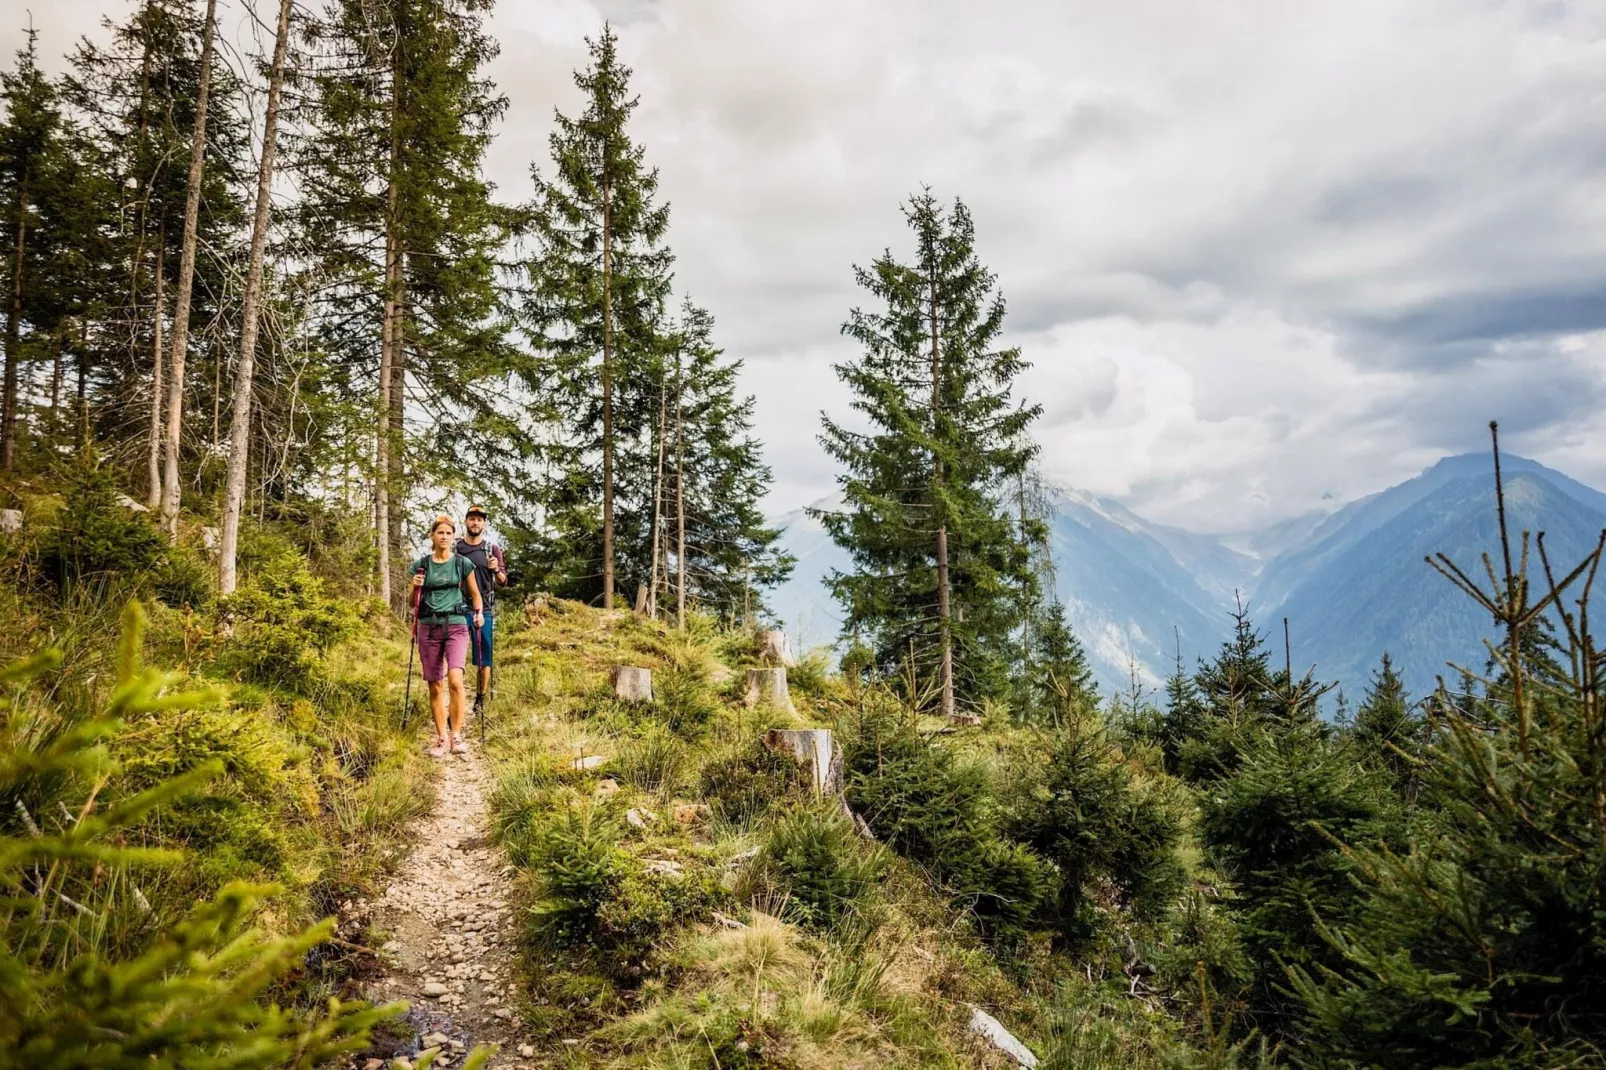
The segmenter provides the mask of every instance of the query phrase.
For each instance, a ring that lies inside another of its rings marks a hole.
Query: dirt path
[[[353,1065],[366,1070],[410,1064],[427,1047],[440,1047],[434,1066],[459,1066],[476,1044],[498,1044],[501,1048],[486,1065],[504,1070],[538,1065],[514,1007],[516,921],[511,914],[512,870],[491,837],[485,798],[492,788],[491,776],[472,743],[470,755],[444,759],[437,808],[414,827],[415,846],[383,894],[368,905],[374,929],[391,935],[380,952],[388,967],[386,974],[369,985],[365,995],[374,1001],[407,1000],[412,1007],[401,1028],[412,1035],[363,1055]]]

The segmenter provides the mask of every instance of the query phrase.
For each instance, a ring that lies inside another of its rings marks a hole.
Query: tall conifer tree
[[[762,592],[785,580],[794,560],[778,548],[779,531],[766,525],[759,505],[771,482],[771,470],[762,460],[760,444],[752,434],[753,397],[737,393],[741,362],[727,357],[713,342],[713,316],[687,301],[683,306],[669,386],[671,481],[665,485],[675,496],[666,503],[665,513],[678,519],[675,569],[689,600],[730,620],[749,605],[761,605]]]
[[[323,339],[353,391],[371,383],[374,419],[374,522],[380,595],[392,596],[392,561],[402,545],[407,502],[397,496],[407,481],[456,481],[461,471],[454,450],[466,423],[491,408],[483,382],[504,375],[511,358],[501,327],[496,256],[513,218],[495,203],[482,171],[483,154],[506,104],[482,72],[498,48],[483,30],[489,0],[340,0],[315,32],[322,53],[309,134],[296,145],[303,226],[319,235],[315,254]],[[446,443],[448,463],[431,468],[424,462],[440,450],[409,450],[408,401],[430,415],[432,448]]]
[[[673,256],[662,242],[668,225],[669,206],[657,204],[658,172],[646,166],[644,149],[632,141],[626,126],[638,101],[629,94],[630,70],[619,60],[617,35],[606,25],[600,38],[589,42],[591,66],[574,77],[587,102],[578,118],[558,114],[550,142],[553,162],[550,179],[532,167],[536,190],[531,214],[536,250],[526,264],[529,284],[523,308],[527,330],[538,350],[539,376],[557,413],[547,447],[546,474],[538,491],[543,526],[550,534],[542,554],[555,586],[611,606],[615,598],[621,503],[645,520],[653,508],[650,484],[622,503],[620,471],[631,466],[624,453],[650,454],[666,349],[664,319]]]
[[[972,216],[960,201],[945,213],[928,191],[911,198],[903,211],[917,244],[914,261],[905,265],[886,252],[867,269],[856,269],[857,281],[883,306],[874,312],[855,309],[842,330],[862,347],[862,355],[836,369],[855,394],[853,406],[872,426],[863,433],[826,418],[822,444],[846,469],[838,478],[847,500],[846,511],[817,513],[832,538],[853,557],[854,572],[833,574],[828,583],[845,608],[844,629],[871,637],[878,659],[889,671],[912,655],[919,672],[936,677],[941,712],[953,716],[960,704],[1005,695],[1023,603],[1035,594],[1029,551],[1017,529],[1009,496],[1034,453],[1025,432],[1041,409],[1012,399],[1013,380],[1026,366],[1018,349],[995,349],[1006,311],[993,277],[975,255]]]

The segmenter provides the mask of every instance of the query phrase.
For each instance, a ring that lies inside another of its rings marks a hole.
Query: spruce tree
[[[761,606],[763,591],[785,580],[794,561],[776,546],[781,532],[765,524],[760,504],[769,487],[772,472],[763,462],[759,441],[751,434],[754,399],[737,393],[741,361],[728,358],[713,342],[713,316],[687,301],[683,307],[670,381],[671,399],[668,405],[671,501],[666,502],[665,515],[677,518],[673,581],[689,601],[730,621],[749,604]]]
[[[1388,653],[1384,652],[1378,669],[1374,671],[1350,729],[1350,736],[1366,761],[1386,771],[1402,790],[1409,782],[1415,770],[1411,757],[1420,747],[1421,721],[1414,713],[1403,684]]]
[[[493,397],[516,362],[504,336],[496,260],[515,218],[495,203],[481,166],[492,132],[507,104],[482,73],[498,49],[484,31],[487,0],[341,0],[313,30],[319,56],[308,130],[291,146],[302,195],[297,223],[317,239],[309,249],[318,293],[318,332],[348,390],[371,399],[373,519],[379,595],[392,597],[392,561],[399,560],[407,510],[402,487],[461,483],[474,467],[459,452],[476,450],[481,461],[504,447],[516,454],[516,425],[497,416]],[[424,433],[407,428],[409,410],[429,414],[428,449],[418,448]]]
[[[532,167],[535,189],[531,215],[535,252],[524,264],[528,282],[523,308],[525,328],[538,353],[536,378],[548,392],[555,416],[545,448],[544,473],[535,492],[547,537],[537,551],[552,587],[612,607],[616,590],[621,505],[633,513],[632,525],[645,532],[652,509],[653,438],[667,346],[665,312],[673,256],[663,243],[669,208],[656,203],[658,176],[626,129],[638,101],[629,92],[630,70],[619,61],[617,36],[607,24],[598,40],[587,40],[592,64],[574,76],[587,104],[576,118],[558,114],[550,141],[552,168],[549,179]]]
[[[96,436],[122,442],[144,437],[151,506],[159,505],[171,345],[168,327],[181,264],[188,176],[199,91],[203,24],[194,4],[180,0],[143,0],[123,23],[107,22],[108,40],[103,44],[82,40],[74,54],[62,93],[92,141],[102,191],[101,210],[111,217],[103,231],[106,248],[92,279],[102,319],[85,329],[83,360],[94,362],[98,389],[93,425]],[[226,63],[213,64],[205,129],[206,147],[196,224],[197,246],[209,252],[195,258],[190,323],[209,325],[192,340],[191,351],[208,357],[218,344],[217,325],[228,321],[243,219],[238,193],[242,162],[250,151],[239,84]],[[210,398],[213,376],[191,376],[186,388],[204,402]],[[194,435],[180,438],[184,466],[193,459]],[[89,368],[80,365],[80,385],[85,388]]]
[[[915,672],[936,678],[939,709],[947,716],[989,698],[1006,698],[1022,606],[1035,594],[1028,550],[1017,530],[1008,495],[1034,454],[1025,432],[1041,409],[1017,403],[1011,395],[1014,380],[1026,365],[1018,349],[993,349],[1003,328],[1005,304],[974,251],[974,227],[969,211],[959,201],[945,214],[929,191],[911,198],[903,211],[917,244],[913,264],[899,263],[889,250],[855,276],[882,307],[852,312],[842,331],[862,346],[861,356],[835,368],[854,393],[853,408],[871,424],[863,433],[826,418],[821,443],[846,470],[837,478],[846,498],[846,510],[815,514],[835,541],[851,554],[854,571],[834,573],[827,582],[845,610],[844,633],[866,635],[886,672],[912,658]]]
[[[1520,556],[1510,553],[1496,441],[1496,483],[1503,570],[1485,590],[1443,557],[1441,571],[1506,630],[1487,687],[1463,679],[1459,695],[1440,687],[1428,708],[1433,731],[1419,764],[1421,819],[1411,852],[1393,851],[1341,836],[1355,872],[1360,903],[1348,916],[1330,921],[1323,934],[1340,960],[1324,969],[1295,968],[1291,987],[1303,1002],[1310,1051],[1304,1061],[1313,1066],[1562,1067],[1598,1065],[1606,1045],[1606,927],[1602,874],[1606,872],[1606,721],[1600,708],[1606,662],[1590,626],[1591,591],[1603,556],[1600,545],[1569,572],[1552,566],[1541,535],[1536,543],[1544,580],[1530,582],[1526,532]]]
[[[115,202],[101,159],[68,110],[59,85],[48,80],[38,68],[38,35],[31,30],[12,70],[0,74],[0,98],[5,108],[0,124],[0,210],[7,251],[0,265],[5,296],[4,377],[0,393],[0,470],[19,466],[18,442],[42,445],[71,422],[63,418],[64,357],[87,348],[91,321],[104,316],[108,241],[117,224],[108,207]],[[28,364],[50,363],[48,403],[35,404],[33,413],[25,413],[23,381]]]
[[[0,95],[5,107],[5,121],[0,126],[0,196],[4,203],[8,255],[5,259],[7,305],[5,321],[3,386],[0,390],[0,471],[10,470],[14,463],[26,280],[29,265],[28,240],[33,213],[49,168],[48,157],[55,147],[61,122],[56,93],[37,65],[37,31],[29,28],[26,46],[18,52],[15,69],[0,75]]]
[[[1063,605],[1056,600],[1050,600],[1037,612],[1028,658],[1023,668],[1021,717],[1028,724],[1061,727],[1098,708],[1098,689],[1084,650],[1067,621]]]

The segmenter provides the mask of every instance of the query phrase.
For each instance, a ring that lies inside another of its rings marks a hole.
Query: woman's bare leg
[[[448,739],[448,689],[445,681],[429,681],[428,685],[432,712],[438,737],[443,740]]]
[[[451,704],[450,710],[452,732],[457,733],[461,732],[465,715],[466,701],[466,695],[463,669],[453,668],[448,671]]]

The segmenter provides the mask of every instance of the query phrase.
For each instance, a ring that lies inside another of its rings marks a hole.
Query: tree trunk
[[[165,305],[165,228],[159,228],[157,258],[153,288],[154,294],[152,360],[152,390],[148,442],[148,484],[147,507],[153,511],[160,509],[162,495],[162,413],[164,401],[164,368],[165,356],[164,333]]]
[[[660,410],[657,426],[657,459],[654,486],[654,505],[651,523],[651,560],[648,616],[656,618],[660,570],[660,544],[666,541],[663,537],[663,513],[662,506],[665,469],[667,431],[666,423],[667,401],[662,374],[660,380]],[[664,570],[667,575],[667,562]]]
[[[6,326],[3,391],[0,401],[0,470],[8,471],[13,467],[15,447],[15,424],[18,406],[18,385],[20,358],[20,326],[22,314],[22,277],[26,244],[26,177],[17,193],[15,219],[15,243],[12,270],[12,285]]]
[[[62,344],[58,337],[53,359],[50,394],[50,409],[52,428],[56,426],[60,404],[60,397],[63,373],[63,361]]]
[[[400,80],[398,66],[393,62],[392,73],[391,132],[386,217],[385,256],[381,332],[381,353],[376,420],[375,489],[375,534],[378,556],[379,596],[388,606],[392,600],[391,568],[390,505],[391,445],[390,420],[396,304],[396,278],[399,261],[399,237],[397,231],[398,181],[400,147],[399,132]]]
[[[941,690],[941,713],[952,719],[956,713],[954,696],[948,549],[946,525],[941,502],[943,487],[942,457],[934,452],[934,511],[937,517],[936,546],[937,591],[941,652],[940,682]],[[938,440],[941,408],[941,371],[936,286],[934,277],[930,289],[930,313],[933,440]]]
[[[392,304],[390,409],[389,414],[389,469],[387,485],[390,489],[389,529],[390,557],[394,561],[404,558],[405,493],[400,489],[405,487],[406,440],[404,423],[405,413],[407,294],[406,271],[407,255],[398,232],[394,273],[394,299]]]
[[[219,552],[219,592],[229,596],[237,587],[236,562],[239,523],[244,497],[249,451],[249,433],[253,396],[254,360],[261,311],[265,250],[271,211],[271,197],[278,119],[292,0],[281,0],[264,122],[263,141],[243,309],[240,358],[235,381]]]
[[[683,412],[681,354],[677,347],[676,356],[676,457],[677,567],[677,628],[685,630],[686,574],[686,541],[683,442]]]
[[[162,519],[170,538],[176,538],[181,496],[179,461],[189,323],[197,245],[198,216],[205,157],[207,112],[215,28],[215,0],[207,0],[187,187],[180,267],[168,371],[168,404],[162,496]]]
[[[601,373],[602,400],[603,560],[603,609],[612,609],[614,596],[614,517],[613,456],[612,368],[611,249],[611,214],[610,191],[606,175],[603,177],[603,353]]]
[[[79,427],[79,436],[78,447],[81,457],[87,460],[89,445],[89,429],[87,389],[89,352],[86,337],[80,337],[80,350],[77,363],[77,386],[76,391]]]

